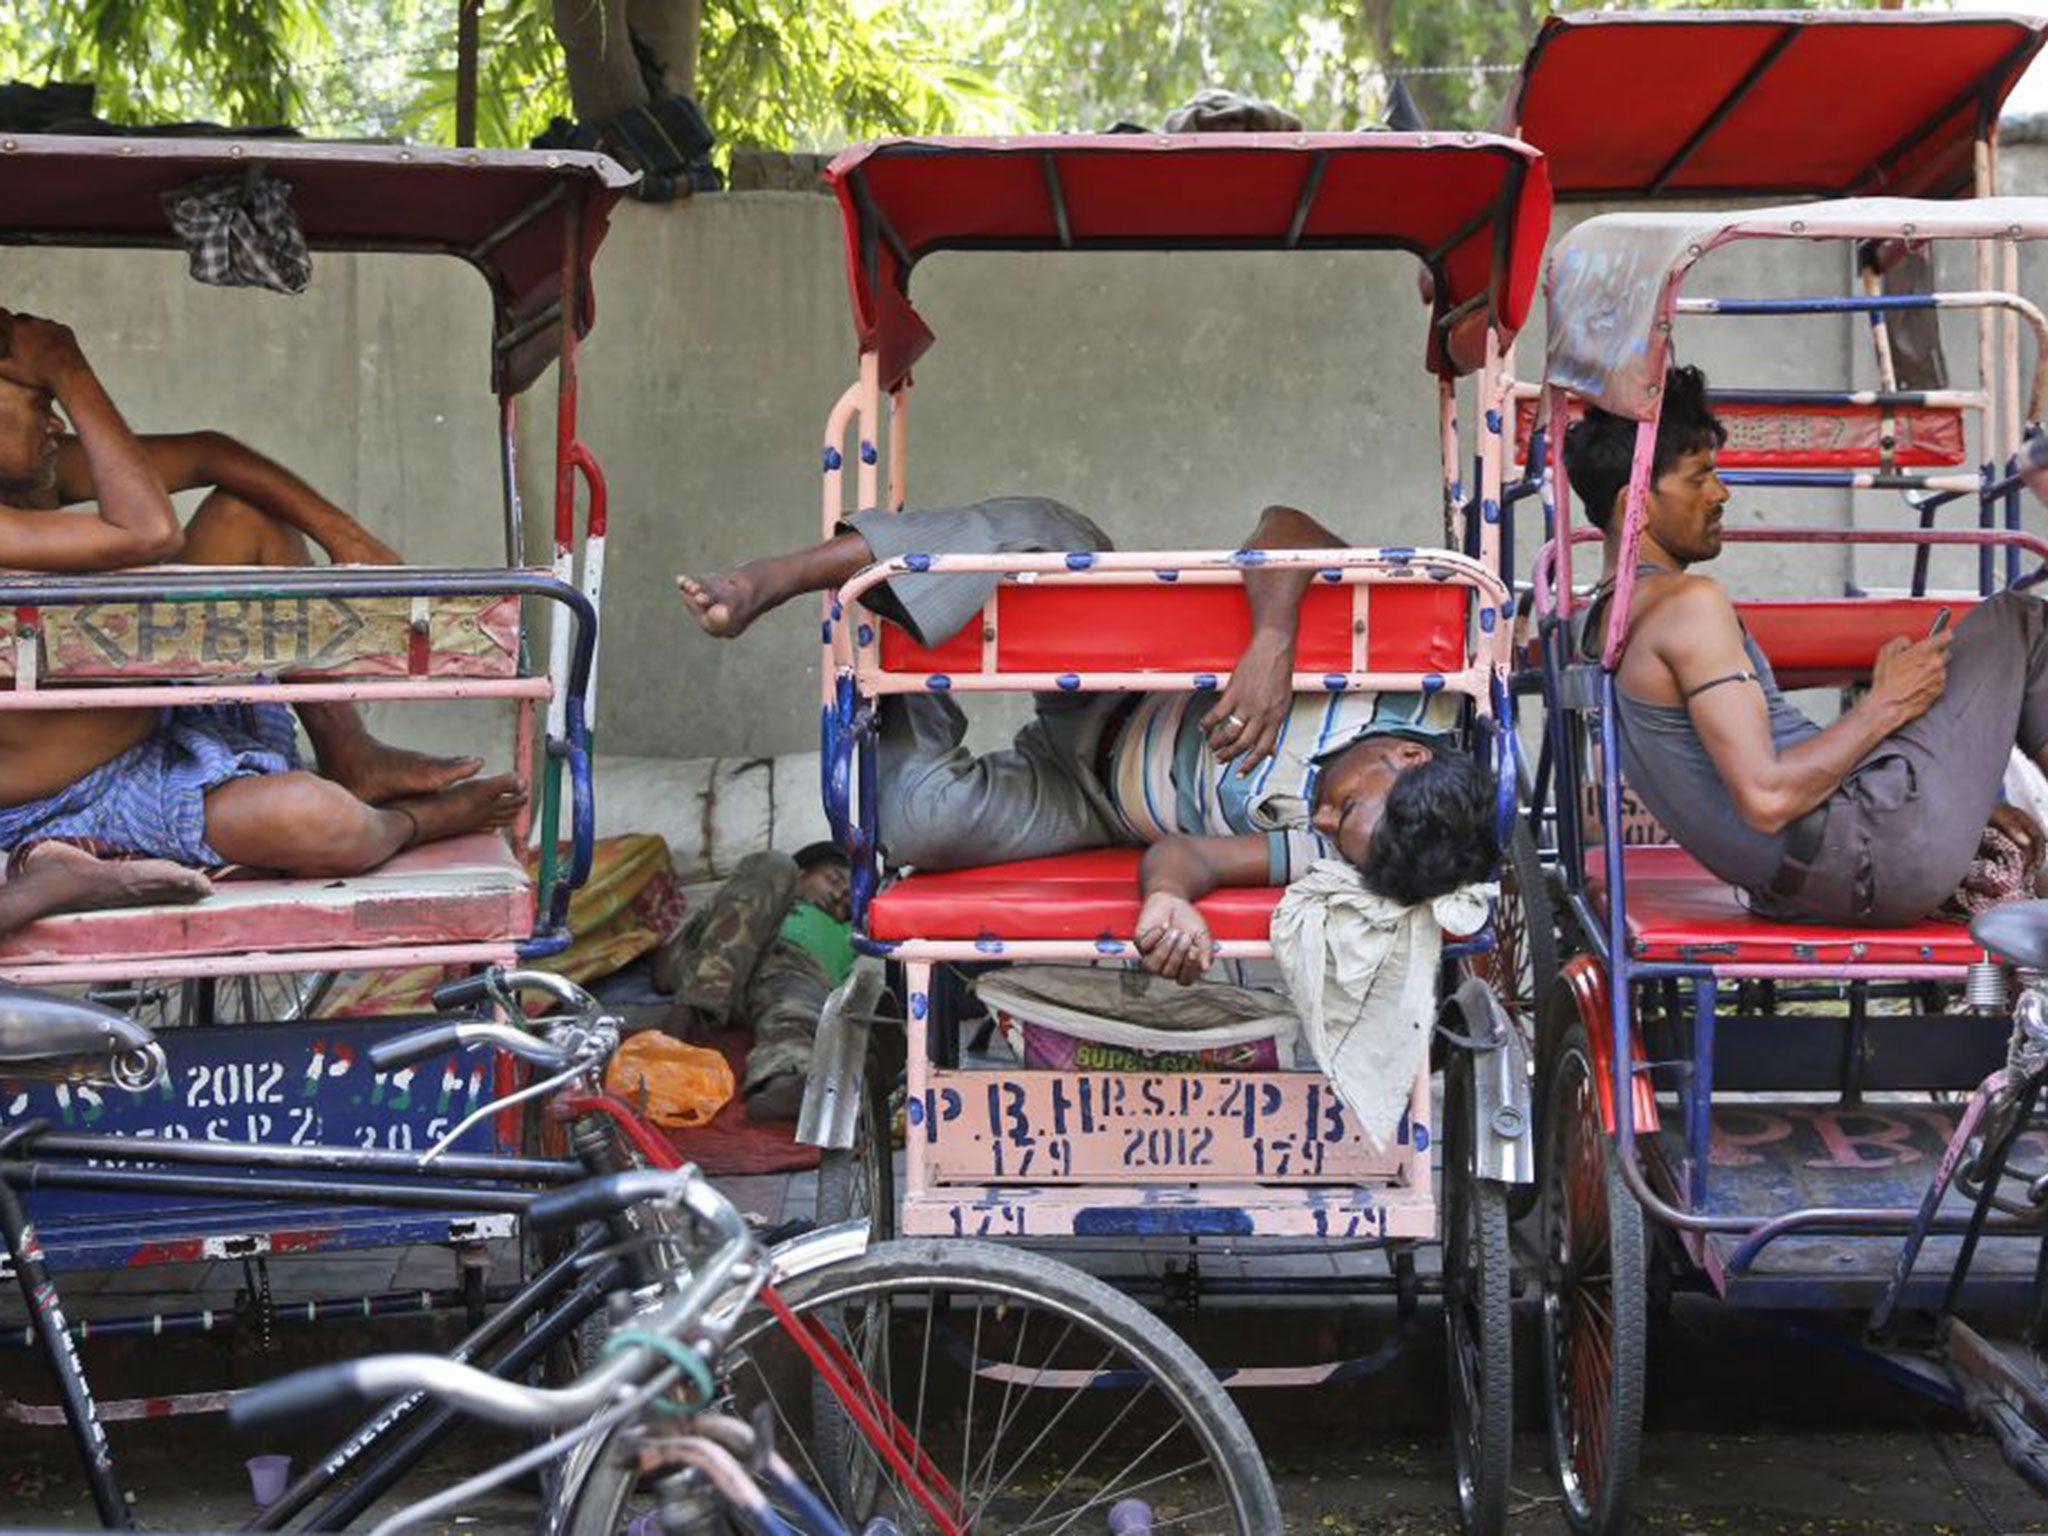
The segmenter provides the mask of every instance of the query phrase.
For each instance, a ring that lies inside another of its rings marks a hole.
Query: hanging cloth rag
[[[1496,883],[1468,885],[1424,903],[1409,907],[1368,890],[1352,867],[1336,860],[1318,860],[1287,888],[1270,919],[1272,951],[1314,1057],[1376,1148],[1388,1147],[1410,1102],[1412,1086],[1426,1056],[1437,1009],[1437,982],[1443,935],[1476,933],[1486,922]]]
[[[290,184],[267,174],[262,165],[253,163],[238,174],[205,178],[163,195],[163,204],[170,224],[189,254],[191,277],[200,282],[219,286],[262,287],[293,296],[306,290],[311,276],[311,256],[302,228],[292,208]]]

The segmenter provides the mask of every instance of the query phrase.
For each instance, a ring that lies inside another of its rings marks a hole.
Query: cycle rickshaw
[[[829,414],[823,441],[823,515],[828,536],[849,507],[905,508],[911,368],[934,339],[908,297],[914,267],[934,251],[1410,250],[1431,280],[1427,365],[1437,378],[1444,548],[1117,551],[979,557],[917,552],[870,566],[824,604],[824,719],[827,813],[853,858],[857,944],[901,966],[908,1027],[906,1186],[892,1208],[904,1232],[1133,1245],[1164,1239],[1189,1257],[1277,1239],[1387,1251],[1390,1275],[1319,1282],[1351,1295],[1377,1285],[1414,1310],[1417,1246],[1444,1239],[1461,1511],[1471,1529],[1497,1529],[1505,1514],[1510,1406],[1506,1192],[1529,1168],[1527,1060],[1487,980],[1496,964],[1491,927],[1446,945],[1466,981],[1444,1000],[1451,1037],[1441,1126],[1424,1059],[1392,1145],[1372,1146],[1317,1070],[1178,1077],[1135,1071],[1050,1070],[972,1058],[938,968],[988,962],[1129,963],[1138,902],[1136,849],[1109,849],[945,873],[884,871],[874,829],[878,711],[891,695],[1180,691],[1217,687],[1249,632],[1238,579],[1253,564],[1314,569],[1299,628],[1297,690],[1402,689],[1460,697],[1469,747],[1499,773],[1501,826],[1514,808],[1504,707],[1509,609],[1498,569],[1506,349],[1524,314],[1550,207],[1542,159],[1527,146],[1479,134],[1369,133],[890,140],[848,151],[828,171],[843,210],[860,373]],[[878,1123],[864,1024],[850,1007],[822,1035],[805,1123],[838,1157],[870,1152],[872,1198],[888,1207],[887,1140],[860,1127]],[[979,623],[927,650],[863,601],[892,575],[966,570],[999,575]],[[1217,890],[1201,904],[1225,962],[1264,958],[1278,889]],[[1309,1383],[1345,1367],[1232,1369],[1232,1385]],[[1477,452],[1470,555],[1462,455]],[[1457,385],[1471,377],[1473,433],[1460,438]]]
[[[1893,490],[1979,503],[1981,527],[1730,527],[1730,543],[1809,543],[1975,551],[1982,594],[2048,549],[2002,516],[2020,490],[2010,456],[2039,426],[2047,328],[2038,309],[2009,287],[1945,293],[1691,298],[1682,291],[1704,259],[1738,241],[1977,242],[1981,270],[2016,270],[2018,244],[2048,234],[2048,206],[2035,199],[1847,199],[1725,213],[1600,215],[1563,237],[1551,253],[1543,488],[1553,540],[1539,557],[1536,584],[1559,873],[1587,952],[1565,965],[1539,1040],[1544,1378],[1552,1446],[1575,1530],[1624,1529],[1639,1450],[1651,1288],[1671,1278],[1767,1314],[1833,1314],[1818,1331],[1880,1363],[1892,1379],[1979,1414],[2025,1477],[2044,1487],[2039,1384],[2024,1355],[1985,1343],[1985,1314],[2012,1307],[2039,1318],[2041,1233],[2029,1116],[2040,1088],[2031,907],[1891,929],[1766,922],[1669,839],[1628,792],[1619,771],[1615,668],[1628,619],[1664,370],[1677,328],[1725,317],[1896,313],[1916,308],[2010,316],[2033,335],[2036,360],[2022,394],[2016,347],[1974,392],[1814,391],[1800,398],[1848,415],[1910,413],[1933,425],[1934,463],[1891,461],[1902,435],[1869,433],[1818,468],[1797,443],[1726,478],[1776,489]],[[1736,604],[1786,689],[1854,686],[1888,637],[1927,634],[1939,611],[1977,595],[1915,592]],[[1637,421],[1637,449],[1605,643],[1577,649],[1574,531],[1558,442],[1574,396]],[[1961,466],[1964,413],[1982,419],[1987,471]]]
[[[497,400],[498,472],[476,566],[134,569],[79,577],[0,572],[0,709],[26,711],[240,702],[394,702],[498,716],[513,766],[534,794],[512,837],[538,843],[537,878],[504,833],[479,832],[410,850],[363,876],[336,880],[224,879],[198,904],[52,915],[0,940],[0,979],[88,993],[166,1029],[114,1084],[50,1080],[34,1031],[15,1028],[4,1056],[10,1158],[75,1137],[137,1137],[186,1168],[194,1188],[132,1195],[67,1191],[61,1172],[24,1197],[40,1262],[57,1271],[223,1260],[245,1263],[252,1311],[208,1311],[204,1327],[277,1326],[262,1268],[268,1255],[414,1243],[448,1244],[467,1254],[516,1229],[509,1212],[308,1194],[297,1202],[198,1186],[246,1150],[352,1146],[369,1154],[424,1152],[456,1130],[459,1154],[519,1157],[525,1130],[517,1110],[478,1119],[472,1112],[517,1081],[511,1057],[442,1057],[386,1073],[371,1058],[392,1019],[316,1017],[324,983],[336,973],[431,967],[461,971],[545,957],[567,947],[567,900],[590,869],[593,839],[590,732],[605,523],[603,475],[577,433],[576,346],[594,320],[589,266],[631,176],[604,156],[222,140],[0,137],[1,245],[177,250],[164,196],[215,177],[283,182],[311,250],[453,256],[481,275],[492,304],[487,376]],[[519,400],[554,364],[558,375],[550,566],[532,568],[514,444]],[[353,1297],[301,1311],[318,1317],[438,1310],[476,1299],[483,1272],[463,1266],[460,1288]],[[217,1409],[225,1394],[98,1404],[100,1419]],[[103,1321],[103,1334],[163,1331],[161,1314]],[[57,1410],[8,1401],[1,1412],[22,1422],[56,1422]],[[20,1250],[24,1212],[14,1209],[8,1238]],[[589,491],[579,532],[577,484]]]

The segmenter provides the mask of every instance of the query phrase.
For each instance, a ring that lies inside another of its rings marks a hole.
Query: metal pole
[[[459,0],[457,11],[456,55],[455,140],[457,147],[473,147],[476,142],[476,121],[479,56],[479,24],[482,0]]]

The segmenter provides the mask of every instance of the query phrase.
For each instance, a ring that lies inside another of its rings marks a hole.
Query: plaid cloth
[[[311,279],[311,257],[304,234],[291,206],[291,188],[287,183],[264,173],[260,165],[251,165],[241,174],[202,179],[163,196],[163,205],[172,228],[189,252],[191,277],[200,282],[220,286],[262,287],[292,295],[303,292]]]
[[[0,809],[0,847],[18,850],[48,839],[81,842],[98,853],[156,856],[199,868],[215,868],[227,863],[205,840],[204,797],[208,791],[235,778],[286,772],[298,768],[295,724],[286,706],[265,703],[185,706],[166,709],[156,729],[141,742],[49,798]]]

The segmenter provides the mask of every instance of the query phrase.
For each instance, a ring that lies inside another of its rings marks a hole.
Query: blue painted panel
[[[485,1052],[456,1052],[392,1073],[376,1072],[366,1057],[372,1042],[419,1025],[415,1018],[241,1025],[166,1031],[159,1036],[171,1068],[165,1081],[146,1093],[0,1078],[0,1100],[10,1123],[42,1116],[56,1129],[150,1140],[241,1141],[422,1151],[494,1095],[495,1056]],[[51,1190],[28,1193],[29,1210],[57,1267],[107,1261],[112,1248],[126,1242],[121,1264],[181,1259],[193,1240],[226,1234],[287,1233],[301,1235],[294,1247],[354,1246],[419,1240],[415,1234],[436,1224],[444,1235],[448,1218],[415,1211],[363,1211],[209,1199]],[[517,1153],[517,1141],[500,1141],[495,1114],[464,1135],[457,1151]],[[244,1172],[233,1168],[192,1168],[194,1174]]]

